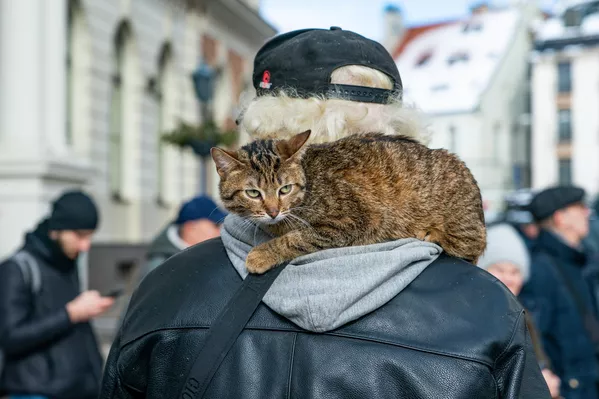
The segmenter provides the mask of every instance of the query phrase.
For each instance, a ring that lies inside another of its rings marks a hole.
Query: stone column
[[[91,175],[92,169],[86,163],[75,160],[66,150],[66,108],[66,56],[67,0],[0,0],[0,259],[17,248],[22,241],[24,232],[32,229],[49,210],[49,201],[66,188],[82,185]]]
[[[30,0],[24,1],[0,0],[0,142],[0,158],[34,158],[41,153],[43,143],[42,130],[42,104],[44,100],[42,85],[44,77],[43,71],[42,32],[44,24],[43,6],[44,0]]]
[[[46,142],[47,150],[54,155],[62,155],[66,153],[66,65],[67,43],[67,0],[41,1],[43,17],[42,48],[44,60],[42,70],[43,81],[44,121],[42,129]]]

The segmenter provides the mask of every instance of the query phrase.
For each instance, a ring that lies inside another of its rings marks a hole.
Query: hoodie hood
[[[333,330],[376,310],[398,294],[413,281],[416,277],[442,253],[442,248],[435,244],[414,239],[404,239],[395,241],[365,246],[359,246],[329,249],[300,257],[291,262],[280,274],[264,297],[263,302],[273,310],[304,329],[315,332],[324,332]],[[233,265],[243,279],[248,275],[245,265],[245,259],[253,247],[272,239],[269,235],[258,226],[235,215],[228,215],[225,220],[221,235],[227,253]]]
[[[162,230],[162,231],[151,243],[148,248],[147,255],[148,258],[157,257],[163,257],[168,258],[187,248],[189,246],[179,237],[178,228],[176,224],[171,224]]]
[[[69,271],[77,267],[77,260],[71,259],[65,255],[58,242],[51,239],[49,235],[50,233],[48,219],[43,219],[34,231],[26,234],[25,239],[24,249],[29,252],[45,260],[46,263],[52,267],[62,271]]]

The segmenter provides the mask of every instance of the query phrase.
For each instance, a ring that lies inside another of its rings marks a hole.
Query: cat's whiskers
[[[243,218],[243,225],[242,225],[244,228],[241,234],[243,235],[249,228],[256,225],[256,222],[255,222],[250,219],[254,219],[250,216],[246,218]]]
[[[283,219],[282,220],[289,229],[294,229],[294,225],[292,224],[290,219],[286,217]]]
[[[296,220],[302,223],[306,226],[312,229],[314,228],[308,223],[308,222],[296,215],[292,213],[287,213],[286,216],[288,216],[292,218],[292,220]]]
[[[225,221],[223,220],[227,217],[225,216],[223,217],[216,222],[217,225],[219,225]]]
[[[258,229],[258,225],[256,222],[254,231],[253,244],[256,245],[257,245],[256,240],[256,234]]]

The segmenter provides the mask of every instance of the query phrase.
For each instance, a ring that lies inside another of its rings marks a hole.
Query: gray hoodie
[[[382,306],[398,294],[441,254],[442,248],[434,244],[414,239],[404,239],[395,241],[371,245],[330,249],[297,258],[281,273],[262,301],[273,310],[306,330],[317,332],[330,331],[371,312]],[[266,232],[235,215],[229,215],[225,220],[221,234],[228,256],[239,274],[244,279],[248,273],[245,267],[245,258],[253,247],[267,241],[271,238]]]

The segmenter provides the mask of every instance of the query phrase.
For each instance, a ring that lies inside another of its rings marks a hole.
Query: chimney
[[[486,13],[489,9],[489,5],[488,3],[483,1],[483,2],[476,4],[471,7],[471,14],[473,15],[477,15]]]
[[[387,50],[392,53],[401,40],[405,31],[403,15],[401,10],[397,5],[388,4],[384,10],[384,35],[382,43]]]

